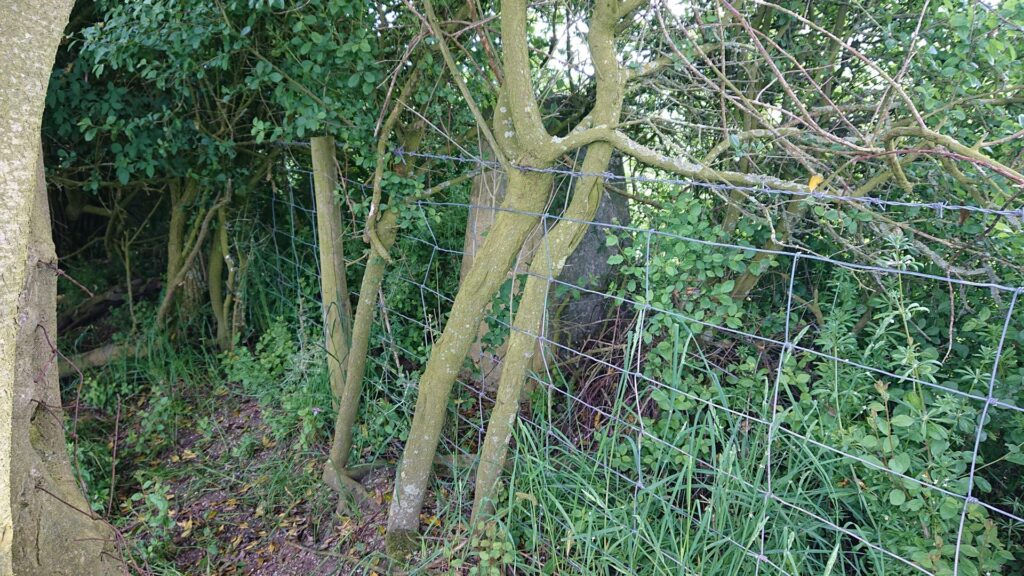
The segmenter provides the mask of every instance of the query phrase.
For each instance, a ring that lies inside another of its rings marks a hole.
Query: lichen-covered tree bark
[[[450,315],[440,338],[432,348],[430,359],[420,380],[413,422],[396,480],[394,494],[388,520],[389,542],[401,550],[418,528],[419,518],[440,434],[444,424],[450,391],[471,345],[476,339],[478,327],[493,296],[504,281],[525,239],[537,224],[538,217],[534,215],[543,209],[552,185],[551,175],[542,173],[514,172],[510,174],[508,194],[486,240],[455,298]]]
[[[450,315],[440,338],[434,345],[420,381],[412,425],[398,473],[388,519],[388,546],[393,553],[400,554],[407,550],[418,528],[419,514],[425,499],[432,464],[445,418],[450,392],[493,296],[507,275],[526,238],[536,225],[552,191],[552,173],[537,171],[549,168],[564,153],[587,142],[571,146],[550,135],[544,126],[533,88],[527,34],[527,2],[520,0],[506,0],[501,7],[501,25],[504,81],[495,113],[493,134],[481,123],[489,142],[507,169],[508,159],[514,159],[517,168],[508,170],[508,186],[503,206],[455,297]],[[599,0],[594,12],[595,23],[604,30],[612,30],[617,19],[620,4],[613,0]],[[604,102],[616,116],[618,97]],[[583,123],[589,126],[603,114],[592,112]],[[441,49],[452,67],[443,39],[439,38]]]
[[[207,287],[215,323],[215,338],[218,348],[223,351],[232,349],[234,338],[232,311],[237,277],[237,265],[230,251],[229,230],[226,207],[220,207],[217,216],[217,229],[211,239],[207,264]],[[228,270],[225,278],[224,271],[226,266]]]
[[[353,428],[357,419],[371,331],[374,317],[378,302],[377,294],[383,282],[387,264],[383,257],[371,249],[361,282],[359,298],[352,326],[350,347],[343,386],[338,397],[338,410],[331,449],[324,473],[324,481],[342,494],[338,506],[344,509],[346,492],[353,496],[360,496],[360,489],[348,466],[353,440]],[[387,210],[377,223],[377,233],[383,249],[389,250],[395,242],[397,217],[395,211]]]
[[[487,432],[480,450],[472,517],[474,524],[489,513],[495,487],[502,471],[525,380],[533,359],[537,337],[540,333],[551,279],[557,277],[585,234],[598,209],[604,182],[603,177],[585,176],[577,184],[565,215],[545,236],[533,257],[523,296],[515,315],[501,374],[496,402],[488,421]],[[597,2],[588,38],[597,73],[598,90],[594,108],[590,115],[595,124],[615,125],[619,120],[627,74],[620,66],[614,50],[615,14],[612,3]],[[602,174],[607,170],[613,149],[610,144],[599,142],[589,146],[581,169],[584,174]]]
[[[473,179],[467,223],[459,279],[463,281],[471,268],[477,253],[483,245],[506,194],[507,179],[503,172],[496,168],[485,168]],[[489,330],[488,321],[483,321],[480,325],[476,341],[470,347],[469,358],[481,376],[480,383],[484,390],[492,391],[496,389],[501,372],[500,366],[507,346],[490,347],[484,344],[484,339]],[[516,259],[511,275],[514,281],[517,276],[528,272],[532,256],[537,249],[543,234],[538,226],[525,242]],[[513,293],[518,293],[522,287],[513,283]],[[492,314],[500,314],[500,311],[492,311]]]
[[[0,79],[0,574],[115,574],[120,572],[111,532],[94,519],[72,476],[65,443],[57,377],[56,358],[51,344],[55,344],[56,261],[51,235],[40,148],[40,127],[46,89],[56,49],[71,8],[71,0],[8,0],[0,5],[0,60],[5,67]]]

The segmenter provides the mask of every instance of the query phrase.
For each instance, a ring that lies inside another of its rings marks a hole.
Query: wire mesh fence
[[[472,501],[472,462],[481,444],[523,284],[531,275],[548,284],[543,320],[523,400],[498,513],[515,553],[539,571],[594,573],[968,574],[1013,572],[1024,558],[1024,501],[1016,490],[1023,467],[1024,414],[1019,347],[1024,329],[1018,307],[1022,287],[943,275],[897,233],[877,241],[870,261],[787,248],[765,248],[703,225],[714,196],[701,199],[700,192],[786,195],[786,201],[892,210],[943,219],[953,210],[1015,221],[1021,210],[791,192],[608,173],[606,179],[629,183],[634,194],[645,186],[673,186],[693,191],[666,209],[634,212],[632,222],[582,221],[599,249],[588,254],[604,281],[572,271],[572,260],[558,276],[548,254],[549,232],[567,218],[553,210],[537,214],[535,241],[520,257],[534,260],[533,272],[517,264],[493,302],[456,385],[441,450],[451,457],[451,475],[438,483],[435,516],[459,521]],[[473,254],[487,231],[470,229],[483,213],[500,214],[501,205],[421,199],[410,207],[393,253],[396,260],[378,297],[378,316],[371,346],[367,410],[405,430],[415,401],[417,379],[444,327],[467,252]],[[286,190],[275,190],[268,230],[274,256],[262,270],[281,290],[266,297],[276,312],[317,323],[317,241],[311,175],[299,169]],[[471,164],[478,170],[497,170],[485,160],[399,152],[398,156]],[[401,431],[392,446],[373,446],[374,456],[399,456]],[[551,170],[571,182],[585,173],[560,168]],[[738,278],[755,278],[752,288],[737,292]],[[349,264],[358,278],[364,263],[357,258]],[[311,338],[303,346],[322,347],[322,339]],[[352,238],[356,256],[361,228]],[[430,519],[425,530],[442,530]]]

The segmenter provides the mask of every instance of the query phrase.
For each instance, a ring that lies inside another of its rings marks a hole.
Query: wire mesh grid
[[[550,273],[513,275],[486,315],[493,344],[483,346],[500,367],[500,344],[511,331],[521,284],[531,275],[548,284],[544,323],[534,337],[541,360],[528,375],[531,396],[520,415],[506,495],[510,514],[538,501],[519,480],[524,466],[542,465],[573,478],[567,467],[584,467],[593,484],[546,487],[569,503],[584,504],[605,530],[587,533],[594,521],[548,510],[543,513],[566,540],[546,543],[546,552],[581,570],[596,560],[630,573],[699,573],[706,558],[732,548],[745,563],[730,565],[738,573],[804,574],[812,564],[835,573],[975,574],[994,555],[1020,558],[1023,522],[1020,498],[987,499],[998,479],[985,474],[1007,458],[982,449],[992,417],[1021,418],[1024,408],[1003,361],[1009,356],[1018,372],[1016,348],[1022,331],[1015,312],[1022,288],[928,273],[907,264],[899,245],[869,264],[808,253],[743,245],[662,228],[576,220],[555,214],[535,213],[542,236],[536,254],[545,252],[549,232],[561,222],[581,223],[618,248],[617,281],[602,289]],[[434,231],[439,216],[464,222],[470,211],[506,211],[499,206],[420,200],[398,239],[398,258],[379,296],[368,394],[388,397],[398,419],[410,420],[416,380],[442,330],[458,284],[457,274],[466,250],[462,237]],[[318,257],[311,175],[299,170],[286,191],[275,191],[271,238],[280,292],[271,296],[286,309],[296,300],[315,308]],[[977,315],[960,319],[950,303],[948,349],[967,341],[954,363],[922,355],[922,343],[940,349],[936,336],[921,329],[907,294],[929,286],[968,291],[997,310],[988,322],[990,340],[971,350],[978,339],[960,337],[978,329]],[[691,286],[669,280],[694,258],[730,263],[764,257],[775,264],[769,288],[785,306],[760,311],[728,299],[723,273]],[[468,361],[458,379],[442,449],[471,461],[482,442],[494,391],[473,361]],[[559,337],[557,309],[582,294],[599,299],[606,331],[581,343]],[[881,292],[883,300],[866,306],[839,300]],[[702,298],[730,311],[720,315],[690,304]],[[866,308],[867,321],[851,332],[851,311]],[[987,216],[1013,218],[1020,210],[976,209]],[[892,516],[873,517],[871,502],[888,503]],[[632,540],[625,557],[617,544],[612,527]],[[668,526],[681,521],[704,536],[700,543],[686,541],[692,530]],[[901,345],[885,335],[900,323],[907,342]],[[819,290],[833,293],[832,310],[819,302]],[[914,206],[941,212],[950,205],[932,202]],[[884,209],[889,201],[857,199],[864,204]],[[558,169],[559,175],[577,178],[585,174]],[[815,194],[816,201],[849,201]],[[916,525],[917,534],[908,537],[906,525]]]

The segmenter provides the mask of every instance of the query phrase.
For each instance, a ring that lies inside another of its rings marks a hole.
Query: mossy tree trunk
[[[496,402],[489,418],[484,441],[480,448],[472,517],[475,525],[489,513],[496,484],[502,473],[523,387],[537,347],[537,337],[541,332],[547,295],[552,278],[557,278],[565,264],[579,245],[596,213],[602,196],[604,178],[584,175],[577,183],[563,219],[547,232],[533,258],[523,295],[515,315],[499,382]],[[615,15],[613,4],[598,2],[587,40],[595,63],[598,81],[595,105],[590,115],[594,124],[613,125],[618,123],[622,105],[627,74],[619,65],[614,49]],[[602,174],[607,171],[613,148],[606,142],[595,142],[587,148],[581,171],[586,174]]]
[[[590,24],[589,43],[597,69],[598,97],[593,109],[567,139],[553,138],[544,127],[532,83],[527,30],[527,1],[507,0],[501,4],[501,26],[504,80],[494,118],[494,133],[484,131],[509,175],[508,189],[501,209],[455,298],[452,309],[440,339],[435,343],[420,382],[413,421],[396,482],[387,525],[389,550],[399,555],[407,551],[418,527],[419,514],[425,498],[431,466],[444,423],[450,391],[490,303],[538,218],[527,213],[542,212],[552,191],[551,173],[535,171],[551,167],[559,157],[571,150],[594,142],[617,121],[622,99],[622,88],[628,75],[620,69],[614,51],[614,28],[627,9],[615,0],[597,0]],[[610,144],[597,145],[591,167],[604,158],[599,171],[606,169],[611,150]],[[589,191],[577,212],[582,215],[596,209],[601,189],[594,184],[588,187],[597,191],[591,204]],[[580,229],[565,227],[566,258],[578,242]],[[532,357],[534,339],[517,344],[517,354],[525,359]],[[543,295],[546,285],[534,286],[532,299]],[[515,158],[517,167],[511,168],[506,158]],[[507,363],[513,354],[511,349],[505,358]],[[537,254],[545,252],[542,245]],[[443,51],[445,42],[439,39]]]
[[[166,278],[168,283],[177,277],[182,266],[186,253],[186,243],[187,209],[194,201],[198,194],[199,186],[196,180],[188,178],[181,182],[175,181],[170,184],[171,210],[168,232]],[[164,290],[172,291],[169,285]]]
[[[341,493],[339,508],[344,508],[346,492],[356,495],[361,494],[348,467],[353,440],[353,428],[357,420],[372,326],[378,300],[377,295],[383,282],[387,263],[376,251],[370,250],[365,270],[361,281],[359,298],[352,327],[350,347],[344,385],[338,397],[338,410],[329,458],[324,473],[324,481]],[[386,250],[391,248],[395,241],[397,216],[394,211],[386,210],[377,223],[377,234],[382,246]]]
[[[69,462],[58,381],[58,358],[56,350],[56,306],[57,278],[53,268],[57,263],[50,227],[50,217],[41,152],[39,149],[37,185],[32,213],[25,279],[20,300],[21,315],[17,341],[16,385],[12,419],[12,455],[11,496],[14,509],[14,566],[16,575],[118,574],[122,572],[114,531],[93,514],[77,483]]]
[[[600,201],[603,184],[603,178],[586,177],[578,184],[571,203],[564,216],[573,220],[562,220],[547,233],[538,251],[534,254],[523,294],[516,312],[503,361],[495,404],[489,417],[484,442],[480,448],[472,517],[474,526],[489,513],[494,495],[494,489],[503,470],[509,442],[518,411],[521,393],[537,349],[537,337],[541,333],[548,290],[552,279],[557,277],[585,234],[588,225],[582,222],[593,220]],[[582,171],[590,173],[604,173],[611,156],[611,147],[606,144],[593,144],[588,150]]]
[[[507,178],[501,170],[494,168],[486,168],[473,178],[467,222],[459,277],[460,283],[464,281],[478,252],[490,230],[506,193]],[[501,372],[500,367],[506,351],[506,344],[495,346],[486,345],[484,341],[489,331],[489,324],[487,320],[481,322],[476,340],[470,347],[469,358],[480,375],[480,385],[483,390],[496,391]],[[522,288],[516,281],[518,276],[528,273],[531,259],[541,243],[543,233],[538,226],[525,242],[517,257],[510,274],[513,281],[512,293],[517,296]],[[492,310],[491,315],[501,315],[504,310],[502,305],[496,310]],[[489,152],[485,151],[484,158],[493,157]]]
[[[186,204],[198,196],[199,182],[188,178],[181,196],[181,202],[174,202],[172,197],[172,210],[168,243],[168,260],[165,290],[155,317],[156,325],[163,326],[169,314],[177,306],[178,318],[185,320],[194,317],[198,303],[203,300],[197,294],[202,274],[194,270],[200,252],[213,225],[213,221],[223,208],[229,205],[232,197],[232,181],[228,181],[225,189],[207,210],[203,217],[194,222],[185,238]],[[180,289],[184,289],[180,303],[176,304],[176,298]],[[176,191],[172,187],[172,194]]]
[[[217,229],[211,239],[207,265],[207,287],[215,323],[215,338],[218,348],[224,352],[233,346],[235,334],[233,312],[236,284],[239,278],[237,262],[231,253],[230,236],[226,207],[220,207],[217,216]],[[227,271],[225,278],[225,267]]]
[[[508,194],[500,212],[456,296],[447,322],[441,336],[432,348],[429,360],[420,381],[413,421],[395,483],[395,490],[388,518],[388,535],[393,549],[402,549],[418,528],[419,517],[442,428],[444,424],[450,391],[471,345],[475,341],[478,328],[494,295],[505,279],[528,234],[533,230],[539,219],[535,214],[543,210],[552,186],[552,174],[516,171],[509,175]]]

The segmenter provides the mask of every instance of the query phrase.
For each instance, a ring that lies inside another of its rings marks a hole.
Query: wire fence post
[[[984,426],[990,408],[995,401],[994,395],[995,385],[998,378],[998,371],[1007,335],[1017,301],[1024,288],[1023,286],[1014,291],[1006,315],[994,359],[987,392],[975,433],[975,440],[971,460],[966,497],[961,513],[957,535],[957,540],[955,549],[953,575],[957,576],[959,572],[959,564],[966,518],[969,506],[980,501],[973,495],[977,467],[977,462]]]
[[[784,336],[783,345],[780,349],[773,389],[768,408],[768,413],[770,421],[766,443],[765,471],[767,482],[767,490],[764,494],[764,516],[761,520],[759,553],[757,557],[757,564],[756,571],[759,575],[761,564],[768,560],[765,552],[766,528],[769,518],[768,503],[774,495],[773,478],[773,445],[775,432],[779,425],[778,400],[781,379],[787,357],[791,352],[793,346],[791,328],[792,303],[796,273],[801,254],[797,253],[792,256],[792,263],[789,276],[787,295],[787,301],[784,319]]]

